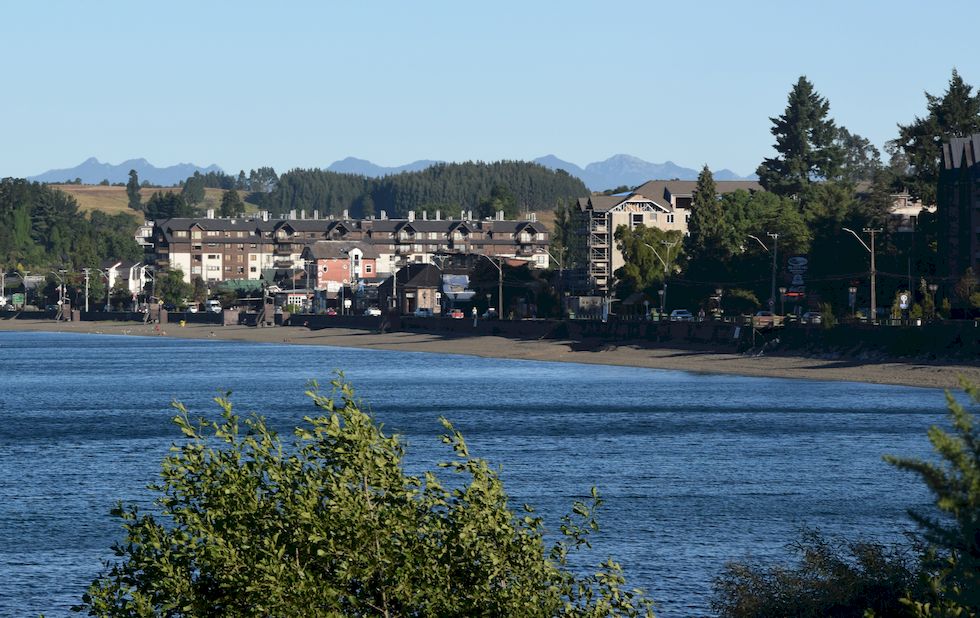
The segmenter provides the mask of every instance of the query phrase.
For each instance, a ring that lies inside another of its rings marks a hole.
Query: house
[[[442,280],[442,273],[436,266],[429,264],[417,264],[411,263],[399,269],[378,287],[378,297],[380,306],[386,308],[397,308],[400,313],[411,313],[419,309],[429,309],[436,315],[441,314]]]
[[[365,242],[349,241],[317,241],[305,247],[301,255],[304,266],[308,265],[314,274],[311,278],[315,290],[329,289],[335,292],[341,285],[352,286],[362,279],[373,279],[377,273],[378,252],[373,247]]]
[[[146,272],[146,266],[140,262],[134,262],[114,260],[110,260],[102,263],[102,270],[106,275],[110,289],[114,288],[119,281],[122,281],[125,287],[134,299],[142,292],[146,284],[150,279]]]

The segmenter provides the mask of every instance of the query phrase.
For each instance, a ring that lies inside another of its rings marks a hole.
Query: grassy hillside
[[[137,214],[128,208],[128,198],[125,187],[93,185],[65,185],[57,184],[51,186],[75,197],[82,212],[97,210],[110,214],[125,213],[137,218]],[[205,192],[205,201],[198,206],[203,210],[210,208],[219,209],[223,191],[219,189],[207,188]],[[171,188],[143,188],[140,193],[144,204],[157,191],[168,191],[181,192],[179,187]],[[251,204],[246,204],[246,210],[255,210]],[[240,192],[243,198],[246,192]]]

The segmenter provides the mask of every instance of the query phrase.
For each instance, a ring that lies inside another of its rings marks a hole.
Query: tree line
[[[344,174],[316,169],[294,170],[281,175],[275,188],[256,198],[261,207],[276,213],[298,210],[315,211],[322,216],[340,216],[345,209],[353,217],[378,216],[383,209],[389,217],[405,217],[409,211],[458,215],[461,210],[471,210],[483,216],[490,216],[497,210],[503,210],[510,218],[526,211],[538,211],[552,208],[558,199],[587,195],[588,191],[581,181],[560,170],[554,171],[534,163],[514,161],[501,161],[489,163],[477,162],[437,164],[421,171],[403,173],[375,179],[353,174]]]

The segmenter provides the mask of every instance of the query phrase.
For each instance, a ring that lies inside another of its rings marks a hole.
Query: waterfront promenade
[[[850,359],[829,359],[775,355],[753,356],[705,350],[679,343],[653,347],[604,341],[520,340],[491,336],[451,336],[410,332],[378,333],[370,331],[337,328],[313,330],[301,327],[258,328],[245,326],[220,326],[201,324],[169,324],[160,326],[121,322],[58,322],[51,320],[0,320],[0,331],[41,331],[199,339],[213,339],[267,343],[334,346],[469,355],[485,357],[627,366],[718,374],[876,383],[936,388],[957,388],[959,376],[980,384],[980,367],[975,365],[910,362],[885,362]]]

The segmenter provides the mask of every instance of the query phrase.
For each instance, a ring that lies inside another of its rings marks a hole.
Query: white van
[[[210,299],[212,300],[207,300],[205,305],[208,312],[217,313],[222,313],[222,308],[219,300],[214,299]]]

